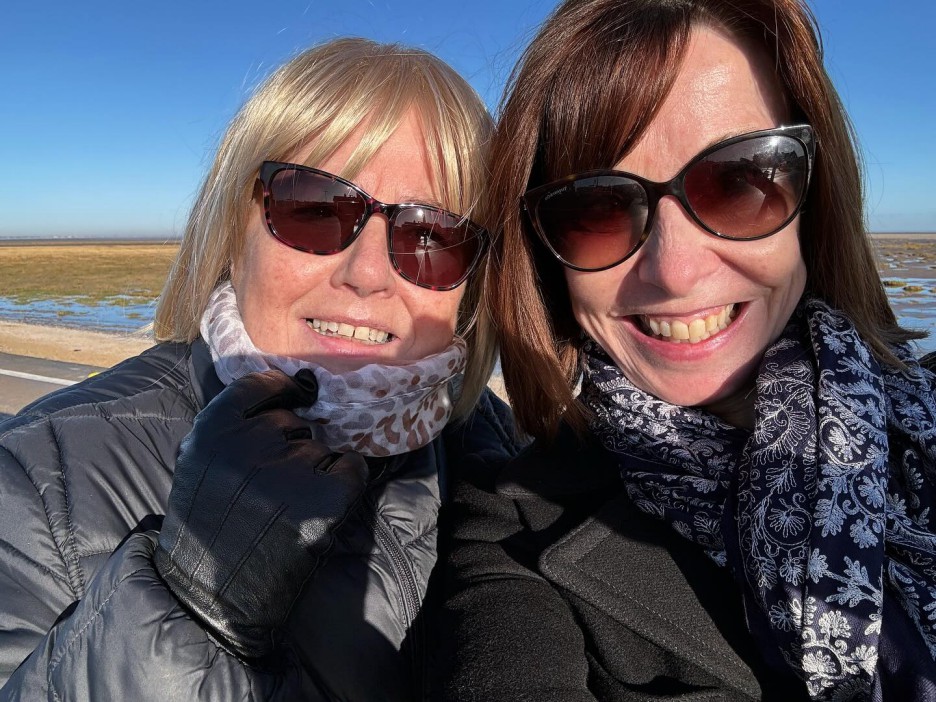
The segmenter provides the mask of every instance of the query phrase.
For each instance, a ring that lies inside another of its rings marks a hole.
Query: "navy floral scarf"
[[[731,427],[706,411],[670,405],[634,387],[595,342],[586,343],[581,400],[596,414],[593,428],[607,449],[621,454],[622,477],[631,500],[644,512],[669,522],[678,533],[700,545],[718,564],[729,567],[745,593],[748,624],[767,661],[788,666],[804,679],[811,697],[822,700],[864,699],[881,694],[881,676],[898,666],[884,658],[914,649],[927,670],[913,672],[936,680],[936,513],[936,379],[919,365],[908,348],[893,349],[907,365],[905,372],[880,366],[847,318],[816,299],[803,301],[780,338],[766,352],[756,381],[755,426],[753,433]],[[898,622],[884,630],[910,632],[891,645],[881,638],[884,614]]]

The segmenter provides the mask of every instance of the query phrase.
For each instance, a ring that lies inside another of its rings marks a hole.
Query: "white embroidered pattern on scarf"
[[[936,465],[936,378],[918,364],[910,347],[892,347],[907,369],[880,365],[849,319],[820,300],[805,299],[780,337],[766,352],[757,377],[756,422],[753,434],[731,427],[701,408],[673,406],[636,387],[593,340],[585,345],[582,400],[595,413],[593,428],[607,449],[621,455],[622,479],[634,504],[644,512],[669,522],[678,533],[703,547],[718,564],[731,567],[743,587],[749,626],[767,661],[779,655],[802,677],[813,700],[844,700],[868,696],[876,675],[900,669],[893,661],[879,666],[877,657],[916,654],[928,667],[911,673],[931,676],[936,656],[936,529],[931,513]],[[909,634],[899,644],[880,645],[885,598],[895,600],[907,615]]]
[[[312,369],[319,384],[318,399],[312,407],[295,410],[298,415],[309,420],[314,436],[335,451],[357,451],[367,456],[385,456],[402,454],[427,445],[440,433],[450,418],[466,363],[466,344],[456,335],[451,345],[442,351],[413,363],[397,366],[370,364],[350,373],[334,374],[311,362],[263,352],[256,348],[245,330],[232,285],[225,281],[214,290],[202,318],[200,332],[210,349],[216,372],[225,386],[248,373],[279,369],[292,376],[301,368]]]

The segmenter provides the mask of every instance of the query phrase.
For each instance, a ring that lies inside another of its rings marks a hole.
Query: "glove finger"
[[[365,459],[359,453],[351,451],[343,454],[332,453],[319,459],[312,467],[313,471],[319,476],[329,476],[329,479],[347,484],[348,490],[362,492],[366,485],[369,469]]]
[[[311,440],[313,436],[310,426],[306,425],[297,427],[284,429],[284,436],[288,442],[296,441]]]
[[[317,384],[308,382],[306,376],[299,383],[282,371],[276,369],[257,373],[251,373],[232,382],[217,395],[199,415],[203,422],[217,422],[220,427],[230,422],[251,417],[273,408],[291,409],[313,405],[317,398]]]
[[[243,417],[249,418],[273,408],[292,410],[301,407],[310,407],[316,402],[318,393],[318,385],[313,372],[303,368],[292,378],[282,371],[274,369],[251,376],[261,376],[252,380],[256,385],[256,390],[250,388],[254,402],[244,408]]]

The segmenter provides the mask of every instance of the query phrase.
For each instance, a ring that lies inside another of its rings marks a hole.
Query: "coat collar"
[[[729,644],[689,583],[685,571],[686,565],[697,564],[703,568],[714,567],[701,552],[666,531],[667,527],[637,512],[623,492],[619,492],[594,515],[541,555],[540,566],[546,577],[603,612],[610,618],[678,657],[688,659],[746,695],[759,699],[761,690],[754,673]]]
[[[191,384],[196,396],[199,410],[203,409],[212,399],[224,389],[224,385],[215,372],[210,350],[202,338],[198,337],[191,343]]]

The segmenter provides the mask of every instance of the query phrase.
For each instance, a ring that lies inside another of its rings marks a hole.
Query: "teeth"
[[[690,343],[695,344],[710,338],[728,327],[737,314],[737,305],[731,304],[723,307],[718,313],[685,321],[681,320],[666,321],[653,319],[647,316],[641,317],[646,327],[653,335],[667,340],[673,343]]]
[[[702,319],[694,319],[689,325],[688,329],[689,337],[688,337],[691,343],[697,343],[710,337],[706,330],[706,320]]]
[[[688,340],[690,337],[688,325],[680,321],[673,321],[670,325],[672,338],[678,340]]]
[[[386,343],[392,336],[388,332],[364,326],[355,326],[345,323],[316,319],[311,319],[306,322],[313,330],[321,334],[331,336],[340,336],[353,339],[367,343],[380,344]]]

